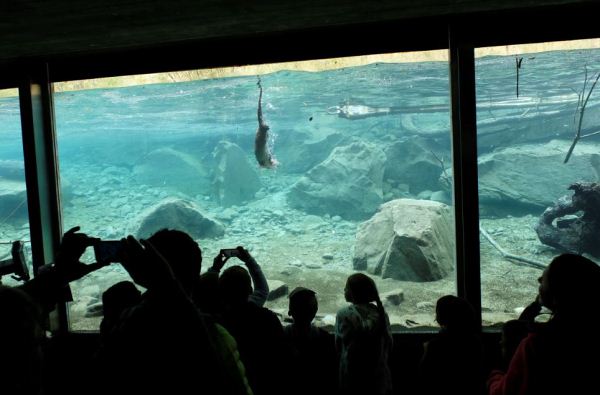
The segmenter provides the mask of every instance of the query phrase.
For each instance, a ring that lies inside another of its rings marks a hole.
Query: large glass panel
[[[161,227],[182,228],[198,240],[204,255],[203,271],[208,268],[219,249],[245,245],[261,265],[274,292],[267,306],[285,318],[288,310],[286,292],[300,285],[316,290],[320,302],[318,323],[332,326],[336,311],[346,304],[343,291],[347,276],[364,270],[375,278],[392,323],[400,328],[434,325],[434,304],[441,295],[455,293],[450,128],[447,51],[422,52],[136,76],[55,84],[55,103],[65,229],[79,224],[89,235],[114,240],[131,233],[144,238]],[[110,285],[128,277],[116,263],[85,278],[73,286],[75,300],[70,309],[72,330],[98,328],[101,294]],[[266,143],[259,127],[258,111],[269,128]],[[280,286],[283,297],[275,297]]]
[[[31,264],[29,224],[24,168],[24,161],[20,114],[18,93],[16,89],[0,90],[0,141],[0,261],[5,261],[0,267],[4,275],[0,277],[3,283],[9,285],[16,285],[21,282],[13,279],[14,273],[8,273],[17,267],[6,261],[12,258],[13,243],[20,241],[23,249],[23,254],[30,274],[32,273]]]
[[[564,251],[587,254],[594,259],[600,256],[597,239],[599,222],[597,215],[598,193],[596,189],[600,168],[600,91],[595,83],[600,75],[600,39],[476,49],[476,66],[479,192],[481,223],[481,274],[484,323],[489,325],[517,317],[521,310],[536,297],[538,285],[537,279],[553,257]],[[503,255],[512,254],[507,260]],[[572,201],[573,194],[579,198]]]

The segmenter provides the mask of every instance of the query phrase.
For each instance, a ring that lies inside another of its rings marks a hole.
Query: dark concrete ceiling
[[[262,1],[238,0],[90,0],[83,1],[63,0],[4,0],[0,6],[0,64],[7,64],[23,58],[95,53],[118,49],[147,47],[153,45],[261,33],[282,32],[299,29],[429,17],[540,6],[591,3],[584,0],[269,0]]]

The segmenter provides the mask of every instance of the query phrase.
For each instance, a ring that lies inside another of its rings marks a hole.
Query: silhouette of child
[[[529,323],[523,320],[509,320],[502,326],[500,343],[501,347],[501,353],[504,367],[507,367],[521,341],[528,335]]]
[[[479,335],[479,328],[474,309],[465,299],[449,294],[438,299],[436,306],[436,320],[441,328],[438,334],[424,345],[424,352],[419,368],[422,389],[425,394],[453,393],[468,394],[480,394],[484,387],[482,369],[483,349]]]
[[[388,365],[388,356],[392,346],[392,338],[389,320],[381,302],[375,283],[371,278],[362,273],[356,273],[348,277],[344,291],[346,300],[352,304],[337,311],[335,330],[335,343],[340,355],[339,374],[339,386],[342,394],[369,394],[376,395],[392,393],[392,384],[391,375]]]
[[[141,293],[135,286],[133,282],[129,281],[122,281],[111,286],[102,294],[103,318],[100,327],[100,333],[102,338],[105,338],[119,321],[122,313],[140,302]]]
[[[284,335],[291,349],[291,356],[290,379],[295,383],[290,389],[293,394],[304,394],[313,393],[318,387],[322,393],[335,393],[335,350],[333,346],[333,339],[328,332],[312,324],[318,310],[318,303],[316,294],[313,290],[302,287],[297,287],[289,295],[289,314],[293,319],[293,323],[284,327]]]

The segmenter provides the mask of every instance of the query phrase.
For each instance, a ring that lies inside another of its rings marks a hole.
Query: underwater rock
[[[349,145],[335,148],[327,159],[313,168],[293,185],[287,196],[288,204],[294,208],[318,215],[337,215],[346,219],[363,219],[371,215],[383,201],[382,185],[383,181],[383,165],[385,161],[385,154],[377,145],[358,140]]]
[[[213,153],[216,164],[213,174],[212,189],[212,194],[216,201],[221,205],[227,207],[240,204],[246,201],[253,199],[256,193],[260,188],[260,181],[254,166],[250,164],[245,153],[238,145],[224,141],[220,141]]]
[[[429,200],[440,202],[449,205],[453,204],[452,203],[452,198],[449,192],[443,191],[444,190],[440,190],[434,192],[430,195]]]
[[[590,163],[591,155],[596,154],[600,149],[598,144],[587,142],[579,142],[568,165],[562,163],[571,141],[554,140],[542,145],[536,144],[518,146],[507,148],[488,154],[480,156],[478,160],[480,203],[485,206],[524,206],[536,211],[552,205],[573,182],[580,180],[595,180],[594,169]]]
[[[360,225],[357,234],[352,267],[357,270],[366,270],[370,273],[397,280],[422,282],[439,280],[452,272],[454,267],[453,230],[451,211],[449,207],[442,203],[426,200],[399,199],[383,204],[374,216]]]
[[[25,182],[24,162],[21,160],[0,160],[0,178],[21,181]]]
[[[401,289],[394,289],[396,290],[389,291],[381,294],[381,299],[384,303],[388,305],[397,306],[401,304],[404,300],[404,291]]]
[[[283,132],[279,135],[278,144],[278,158],[280,158],[282,168],[287,172],[294,173],[304,173],[320,163],[327,158],[335,147],[346,144],[350,139],[346,134],[338,133],[330,134],[320,140],[314,141],[308,141],[308,134],[303,135],[299,133],[287,133]]]
[[[137,238],[147,238],[157,231],[166,228],[180,230],[185,232],[195,239],[218,238],[222,237],[225,232],[224,226],[219,222],[210,218],[203,214],[197,206],[191,202],[179,199],[167,198],[160,202],[156,205],[145,210],[140,216],[141,219],[139,228],[136,234]]]
[[[288,295],[289,291],[288,285],[282,281],[278,280],[267,280],[269,288],[269,293],[267,298],[268,302],[282,297]]]
[[[440,189],[440,185],[438,180],[442,171],[441,164],[431,152],[435,152],[438,157],[446,159],[446,166],[451,167],[450,156],[449,152],[443,153],[439,153],[439,148],[432,142],[424,138],[412,138],[410,139],[396,142],[390,145],[384,150],[387,158],[384,167],[384,179],[394,185],[407,184],[411,194],[416,195],[423,191],[434,191]]]
[[[3,222],[21,225],[21,222],[28,220],[28,211],[26,189],[25,181],[18,181],[6,179],[0,177],[0,221]]]
[[[186,153],[169,148],[160,148],[149,153],[138,163],[133,167],[133,176],[141,183],[157,187],[165,187],[188,194],[190,196],[194,196],[198,194],[207,194],[210,186],[210,181],[207,171],[201,162],[195,157]]]
[[[547,208],[541,216],[535,230],[541,242],[545,244],[566,252],[577,254],[588,253],[596,257],[600,257],[600,244],[597,237],[600,233],[600,183],[575,183],[568,188],[574,191],[573,196],[563,196],[551,207]],[[553,224],[556,219],[556,225]]]

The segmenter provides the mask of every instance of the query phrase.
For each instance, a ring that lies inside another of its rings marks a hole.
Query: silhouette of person
[[[83,264],[79,259],[84,250],[96,241],[79,232],[79,227],[75,227],[64,233],[55,262],[42,266],[34,278],[17,287],[12,288],[0,286],[0,338],[4,340],[0,362],[0,372],[6,379],[2,381],[3,392],[9,394],[41,394],[47,384],[44,379],[48,375],[43,362],[47,355],[49,339],[46,339],[44,330],[46,326],[45,318],[55,307],[58,302],[64,300],[68,284],[105,265],[103,264]]]
[[[423,355],[419,367],[420,384],[424,394],[454,393],[459,394],[481,394],[484,388],[482,364],[483,358],[483,347],[479,335],[479,328],[474,309],[465,299],[450,295],[446,295],[437,300],[436,307],[436,320],[441,328],[437,335],[425,343]]]
[[[501,339],[500,343],[501,349],[502,362],[504,369],[506,369],[516,350],[521,341],[529,334],[529,325],[530,323],[524,320],[509,320],[503,324],[501,332]]]
[[[249,297],[253,291],[250,276],[247,270],[240,266],[232,266],[223,271],[218,281],[219,291],[223,305],[223,312],[221,318],[221,323],[231,334],[236,340],[241,358],[244,364],[250,386],[256,395],[280,393],[285,384],[284,371],[281,361],[288,357],[285,353],[285,343],[283,337],[283,329],[279,320],[273,312],[250,301]],[[243,256],[239,258],[244,260],[248,258]]]
[[[42,393],[43,351],[44,333],[42,327],[41,309],[27,294],[17,287],[13,288],[0,285],[0,338],[3,342],[2,347],[2,355],[0,359],[0,374],[2,378],[2,393],[17,395],[38,395]]]
[[[121,281],[108,288],[102,295],[103,317],[100,326],[100,333],[102,338],[108,336],[113,329],[119,322],[123,313],[128,309],[140,302],[141,292],[136,288],[134,283],[130,281]]]
[[[192,301],[192,291],[200,273],[202,257],[200,248],[190,236],[182,231],[163,229],[140,243],[131,236],[124,240],[125,250],[122,264],[135,283],[147,289],[141,297],[139,303],[123,312],[120,320],[104,343],[104,347],[98,354],[98,366],[102,368],[104,391],[110,390],[119,392],[146,393],[166,391],[170,393],[186,393],[195,387],[199,393],[215,394],[220,393],[247,394],[251,392],[238,370],[227,363],[231,356],[230,349],[224,343],[217,328],[199,311]]]
[[[209,314],[216,315],[220,314],[222,308],[219,297],[218,290],[218,280],[219,274],[227,261],[234,256],[243,261],[249,273],[254,286],[253,291],[248,298],[248,301],[262,307],[266,301],[269,294],[269,289],[267,281],[259,265],[249,252],[241,246],[237,246],[235,255],[224,254],[224,250],[220,250],[219,254],[214,258],[212,266],[204,273],[200,277],[199,283],[195,290],[194,298],[198,306],[205,312]]]
[[[539,280],[539,301],[553,313],[547,323],[537,323],[532,331],[518,346],[506,372],[496,370],[491,373],[488,382],[489,394],[560,394],[593,393],[598,386],[596,375],[600,368],[598,357],[600,350],[600,339],[597,334],[590,332],[588,328],[597,328],[600,320],[597,310],[600,303],[600,267],[585,257],[573,254],[562,254],[552,260]]]
[[[348,277],[344,291],[346,300],[352,304],[337,311],[335,329],[335,342],[339,355],[339,387],[342,394],[392,394],[392,382],[390,370],[388,364],[388,357],[392,347],[392,338],[389,320],[382,304],[374,281],[366,275],[361,273],[356,273]]]
[[[297,287],[289,295],[289,314],[293,319],[293,323],[284,327],[284,336],[291,348],[290,381],[294,384],[290,386],[291,394],[304,394],[315,393],[332,394],[336,391],[335,368],[336,359],[333,338],[327,331],[314,325],[313,321],[318,310],[318,303],[316,294],[313,290],[302,287]]]

